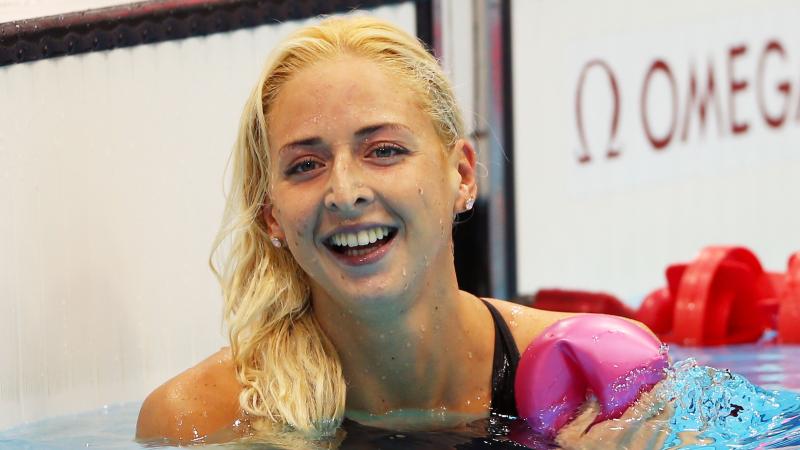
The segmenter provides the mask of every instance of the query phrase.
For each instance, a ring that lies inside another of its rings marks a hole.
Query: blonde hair
[[[295,32],[274,50],[246,103],[232,157],[232,180],[222,228],[215,242],[210,263],[222,286],[224,299],[224,311],[238,378],[243,387],[239,400],[242,408],[253,418],[262,418],[261,427],[288,428],[311,433],[330,434],[340,425],[345,411],[346,387],[338,354],[311,312],[310,293],[306,276],[288,250],[274,248],[269,242],[268,228],[262,217],[262,205],[270,190],[270,159],[267,134],[270,109],[285,83],[295,74],[316,62],[347,54],[373,61],[417,94],[420,108],[430,116],[442,143],[449,148],[463,133],[463,124],[449,83],[436,61],[415,38],[388,23],[368,17],[329,18]],[[217,269],[213,261],[224,241],[230,246]]]

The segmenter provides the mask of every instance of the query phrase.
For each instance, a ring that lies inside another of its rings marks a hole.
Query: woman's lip
[[[342,253],[338,253],[329,248],[328,247],[328,252],[334,256],[334,258],[348,266],[361,266],[374,263],[383,258],[390,249],[397,235],[396,234],[382,245],[376,247],[366,254],[358,255],[349,255]]]

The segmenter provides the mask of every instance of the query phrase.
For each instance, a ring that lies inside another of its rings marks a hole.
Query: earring
[[[474,197],[469,197],[471,198],[468,198],[465,204],[465,210],[468,211],[472,209],[474,207],[475,199]]]
[[[283,245],[281,241],[278,237],[273,236],[269,238],[273,246],[277,248],[281,248]]]

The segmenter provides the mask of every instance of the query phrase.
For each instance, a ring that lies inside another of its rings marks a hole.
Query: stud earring
[[[467,212],[468,211],[470,210],[474,207],[475,199],[474,197],[469,197],[471,198],[468,198],[465,204],[465,208]]]
[[[269,238],[273,246],[277,248],[281,248],[283,245],[281,241],[278,237],[273,236]]]

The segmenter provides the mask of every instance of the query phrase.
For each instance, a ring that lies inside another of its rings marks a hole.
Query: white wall
[[[0,429],[38,418],[96,408],[104,404],[142,399],[151,389],[226,344],[221,327],[221,294],[206,262],[223,209],[223,171],[234,139],[241,108],[271,46],[300,23],[290,23],[210,36],[0,67],[0,209],[0,351]],[[411,3],[372,11],[415,33],[414,7]]]
[[[610,291],[635,304],[645,293],[664,284],[663,270],[668,263],[690,260],[707,244],[739,244],[751,247],[770,270],[785,271],[788,254],[800,248],[800,94],[800,5],[795,1],[770,0],[644,1],[517,0],[513,2],[513,31],[516,206],[519,292],[529,293],[546,286]],[[610,133],[615,103],[607,74],[597,66],[587,72],[581,104],[588,149],[583,149],[576,120],[576,97],[582,68],[591,60],[602,59],[612,70],[619,90],[619,127],[613,140]],[[699,90],[706,88],[707,65],[713,66],[716,96],[708,106],[705,131],[699,131],[698,105],[686,107],[693,63]],[[677,119],[672,140],[658,151],[645,134],[644,116],[655,139],[668,138],[673,118],[673,90],[664,71],[657,71],[645,89],[647,69],[660,58],[674,75]],[[759,70],[765,46],[773,38],[781,43],[785,54],[770,51]],[[768,125],[759,106],[760,98],[769,116],[786,118],[777,128]],[[621,154],[612,160],[605,156],[609,140]],[[790,85],[788,96],[776,89],[782,81]],[[593,159],[586,164],[578,161],[588,151]],[[685,141],[683,135],[687,110],[690,114]],[[733,128],[747,123],[747,131],[737,133]]]
[[[4,0],[0,2],[0,23],[33,18],[62,14],[90,9],[103,8],[124,4],[133,3],[129,0]]]

